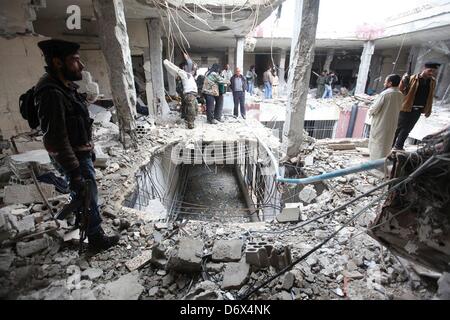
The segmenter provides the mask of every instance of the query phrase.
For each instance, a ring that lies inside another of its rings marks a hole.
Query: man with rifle
[[[86,99],[77,91],[78,87],[74,82],[82,79],[82,71],[84,67],[78,52],[80,45],[76,43],[55,39],[38,42],[38,46],[42,51],[47,65],[45,73],[34,88],[34,100],[38,111],[39,123],[44,135],[43,139],[44,145],[56,168],[66,176],[71,189],[72,203],[60,212],[57,218],[64,218],[64,215],[70,211],[77,210],[81,236],[81,246],[86,235],[89,243],[89,251],[97,252],[108,249],[118,243],[119,236],[106,236],[101,226],[101,219],[97,203],[97,190],[94,167],[95,155],[93,151],[92,132],[92,125],[93,121],[89,116]]]

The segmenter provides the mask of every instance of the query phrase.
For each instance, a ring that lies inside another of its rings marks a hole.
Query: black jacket
[[[243,92],[247,91],[247,81],[245,77],[241,74],[239,77],[240,78],[241,78],[243,87]],[[234,74],[230,80],[230,87],[232,91],[236,91],[234,89],[234,82],[238,77],[238,76]]]
[[[89,116],[87,100],[81,94],[77,92],[78,86],[72,82],[69,88],[47,72],[39,81],[35,87],[35,90],[38,94],[35,99],[38,110],[40,125],[44,135],[43,138],[44,145],[50,156],[54,158],[63,169],[67,173],[79,172],[79,163],[78,158],[89,153],[93,150],[92,135],[92,125],[93,121]],[[51,82],[52,87],[45,87]]]

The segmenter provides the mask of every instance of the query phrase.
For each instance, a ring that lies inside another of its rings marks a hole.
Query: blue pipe
[[[333,171],[316,176],[307,177],[307,178],[298,179],[284,178],[277,175],[276,181],[281,182],[292,184],[308,184],[338,177],[343,176],[350,174],[359,172],[366,171],[384,166],[386,158],[371,161],[352,167]]]
[[[308,184],[316,182],[334,178],[354,173],[365,171],[378,168],[384,166],[386,158],[372,160],[356,166],[344,169],[337,170],[319,175],[300,179],[285,178],[280,175],[280,171],[277,160],[269,148],[265,144],[265,143],[258,138],[259,143],[263,146],[271,159],[273,166],[274,164],[276,175],[276,181],[291,184]]]

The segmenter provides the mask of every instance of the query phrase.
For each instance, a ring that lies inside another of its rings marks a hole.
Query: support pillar
[[[93,0],[93,7],[98,26],[100,43],[105,59],[107,63],[113,101],[117,111],[120,133],[120,139],[124,146],[128,147],[130,137],[132,142],[135,138],[136,93],[135,89],[130,48],[126,22],[124,12],[123,0]]]
[[[239,67],[241,70],[241,72],[244,72],[244,44],[245,38],[243,37],[237,37],[236,40],[236,58],[235,63],[236,63],[235,67]]]
[[[285,76],[285,68],[287,56],[287,52],[285,49],[281,49],[280,51],[279,70],[279,74],[280,88],[282,88],[286,85]]]
[[[289,92],[292,85],[293,77],[293,70],[295,69],[297,62],[295,58],[295,53],[300,36],[301,24],[301,19],[294,19],[293,33],[292,36],[290,54],[289,70],[287,88]],[[303,0],[296,0],[295,4],[294,17],[301,17],[303,9]]]
[[[289,79],[290,83],[290,90],[285,124],[283,130],[283,152],[287,158],[297,156],[300,150],[303,139],[304,120],[312,65],[314,60],[316,34],[320,0],[303,0],[302,12],[301,19],[297,19],[301,22],[300,32],[297,38],[292,40],[296,44],[292,58],[291,66],[296,66],[291,70]]]
[[[330,49],[327,53],[327,57],[326,58],[323,69],[324,70],[330,71],[331,65],[332,61],[333,62],[335,50],[334,49]],[[321,69],[320,71],[322,71]]]
[[[364,94],[367,82],[369,70],[370,70],[370,65],[375,46],[374,41],[367,41],[364,45],[363,53],[362,53],[360,65],[358,73],[357,82],[355,92],[355,94]]]
[[[177,96],[176,87],[176,77],[171,74],[164,69],[163,70],[163,71],[166,76],[167,81],[168,85],[168,92],[170,96]],[[165,47],[166,59],[167,59],[173,63],[177,64],[176,63],[174,60],[175,58],[175,54],[173,54],[173,58],[171,59],[168,46],[165,40],[166,45]]]
[[[228,53],[227,62],[230,66],[234,72],[235,65],[236,67],[236,62],[235,58],[236,54],[236,50],[237,49],[229,47],[231,48],[228,48]]]
[[[156,115],[166,118],[170,111],[167,103],[165,97],[163,70],[162,63],[163,63],[162,54],[162,42],[161,38],[162,34],[160,20],[156,18],[147,19],[147,26],[149,38],[150,62],[151,77],[153,92],[153,99],[148,98],[149,104],[153,101],[154,106],[149,108],[149,112],[156,110]]]

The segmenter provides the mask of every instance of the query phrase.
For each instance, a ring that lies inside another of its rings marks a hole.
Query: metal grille
[[[366,124],[364,125],[363,134],[363,138],[369,138],[370,136],[371,125]]]
[[[316,139],[320,139],[333,138],[337,121],[331,120],[306,120],[304,123],[305,130],[308,132],[309,136],[310,136]]]

